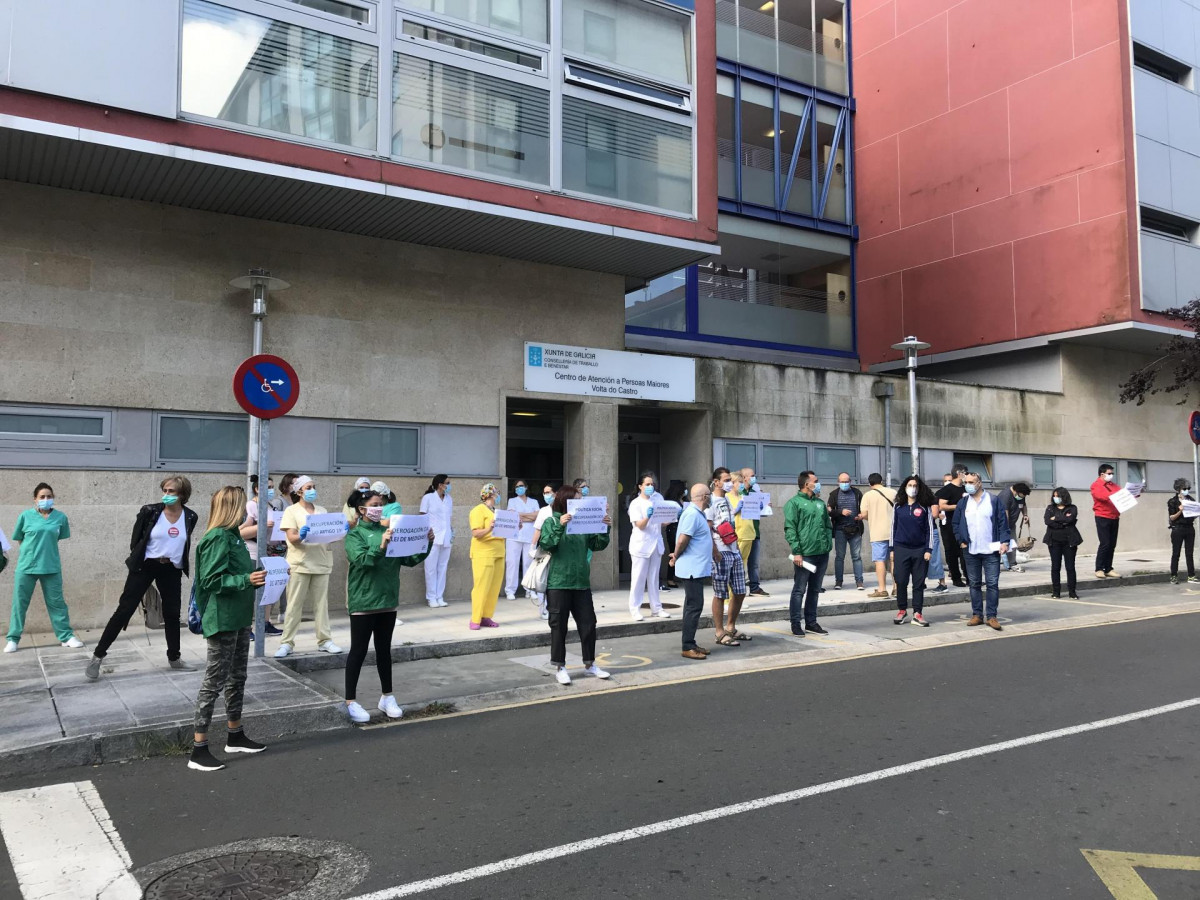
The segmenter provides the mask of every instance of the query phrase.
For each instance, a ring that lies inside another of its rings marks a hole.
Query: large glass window
[[[186,113],[295,136],[374,150],[377,144],[377,84],[374,74],[378,52],[375,47],[312,28],[242,12],[199,0],[184,0],[181,109]]]
[[[779,477],[794,478],[798,476],[800,472],[808,469],[808,450],[807,446],[788,444],[762,444],[762,475],[769,477]]]
[[[726,75],[718,75],[717,82],[716,120],[717,124],[718,186],[718,196],[736,200],[736,167],[738,162],[735,126],[736,104],[734,79]]]
[[[1032,461],[1033,481],[1033,486],[1039,488],[1050,488],[1055,487],[1055,459],[1051,457],[1033,457]]]
[[[817,447],[814,450],[814,459],[813,470],[819,477],[834,479],[843,472],[848,473],[853,481],[857,479],[857,451],[850,448],[839,448]]]
[[[111,414],[98,412],[73,414],[46,410],[36,410],[26,411],[18,407],[0,408],[0,440],[28,439],[40,441],[64,438],[73,441],[84,439],[106,439]]]
[[[157,457],[159,461],[180,461],[206,463],[230,463],[243,462],[247,459],[248,445],[248,420],[244,417],[238,418],[164,415],[158,417],[158,448]]]
[[[563,187],[568,190],[613,197],[625,202],[648,205],[690,214],[692,210],[692,162],[691,129],[687,126],[568,96],[563,98]]]
[[[691,17],[641,0],[563,0],[563,47],[568,54],[580,54],[609,62],[618,67],[679,84],[691,83]]]
[[[744,468],[749,468],[757,471],[756,449],[757,445],[752,443],[725,442],[725,467],[735,472]]]
[[[548,43],[548,0],[405,0],[405,5],[453,18],[479,26],[513,34],[523,38],[541,43]]]
[[[415,427],[337,424],[335,428],[335,467],[374,467],[378,469],[415,469],[419,464],[419,429]]]
[[[686,270],[680,270],[652,280],[643,287],[626,293],[625,316],[626,325],[653,329],[682,332],[686,330]]]
[[[843,94],[848,92],[847,67],[848,52],[845,43],[845,5],[843,0],[716,0],[718,56],[797,81]]]
[[[775,157],[774,90],[749,82],[743,82],[741,88],[741,145],[740,152],[741,174],[741,199],[746,202],[771,208],[776,207],[775,182]]]
[[[471,71],[397,53],[394,58],[393,154],[411,159],[543,184],[549,184],[549,91]]]

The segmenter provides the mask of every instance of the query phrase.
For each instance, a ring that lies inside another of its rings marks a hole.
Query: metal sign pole
[[[1193,491],[1200,491],[1200,444],[1193,444],[1193,476],[1192,485]]]
[[[257,533],[256,539],[260,560],[267,552],[270,530],[268,518],[269,440],[269,419],[259,420],[259,435],[257,464],[258,484]],[[255,639],[254,657],[259,658],[264,656],[266,609],[260,604],[265,588],[258,588],[255,595],[254,633]]]

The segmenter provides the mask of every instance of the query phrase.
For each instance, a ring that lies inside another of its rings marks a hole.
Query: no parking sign
[[[267,354],[259,354],[246,359],[236,370],[233,381],[234,398],[249,415],[262,419],[271,419],[285,415],[294,408],[300,393],[300,383],[294,368],[282,358]]]

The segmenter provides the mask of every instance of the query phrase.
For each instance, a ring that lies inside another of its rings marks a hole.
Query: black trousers
[[[1075,561],[1078,548],[1064,543],[1050,543],[1048,547],[1050,555],[1051,565],[1052,591],[1055,594],[1061,594],[1060,568],[1064,562],[1066,567],[1068,591],[1070,595],[1076,594],[1076,572]]]
[[[704,578],[681,578],[684,592],[684,604],[682,614],[682,650],[686,651],[698,648],[695,637],[703,611],[704,601]]]
[[[1095,519],[1098,542],[1096,561],[1096,571],[1107,573],[1113,569],[1113,558],[1118,537],[1119,525],[1119,519],[1112,519],[1096,516]]]
[[[964,565],[962,559],[962,551],[956,538],[951,524],[940,525],[941,543],[944,550],[946,563],[952,582],[957,585],[964,582]],[[948,514],[952,520],[953,514]]]
[[[140,569],[129,574],[117,608],[111,617],[94,651],[95,657],[104,658],[108,650],[128,624],[140,605],[142,598],[152,583],[156,586],[161,598],[168,660],[180,659],[180,620],[182,571],[168,561],[145,560]]]
[[[1170,570],[1172,576],[1178,576],[1178,565],[1182,549],[1186,550],[1185,558],[1188,576],[1192,578],[1195,574],[1194,559],[1194,550],[1196,533],[1194,526],[1189,528],[1171,528],[1172,553]]]
[[[924,547],[914,548],[895,544],[893,548],[894,556],[893,575],[896,587],[898,610],[906,610],[908,606],[908,592],[910,579],[912,583],[912,607],[915,613],[922,613],[923,603],[928,564],[923,555],[928,551]]]
[[[589,665],[595,661],[596,635],[597,620],[591,590],[572,590],[550,589],[547,593],[548,617],[551,634],[551,664],[562,667],[566,664],[566,638],[570,617],[574,618],[580,641],[582,658],[585,665]]]
[[[356,700],[356,691],[361,669],[368,651],[368,646],[373,638],[377,668],[382,694],[392,694],[392,670],[391,643],[397,617],[396,610],[381,612],[350,615],[351,647],[347,657],[345,677],[345,699]]]

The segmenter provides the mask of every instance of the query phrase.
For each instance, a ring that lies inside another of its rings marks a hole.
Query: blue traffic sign
[[[295,405],[300,395],[300,382],[294,368],[282,358],[267,354],[259,354],[246,360],[238,367],[233,380],[233,389],[236,400],[246,413],[261,419],[269,419],[286,415]]]
[[[1191,439],[1195,444],[1200,445],[1200,411],[1192,411],[1189,421],[1189,432]]]

